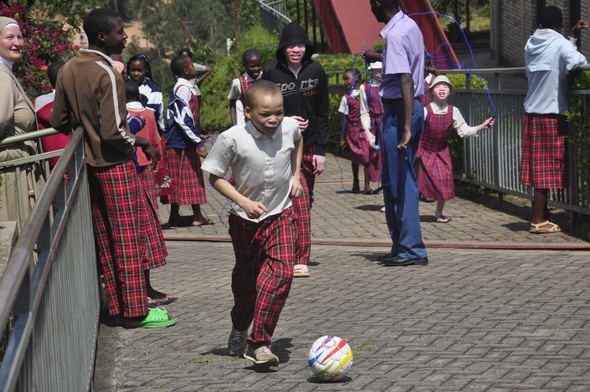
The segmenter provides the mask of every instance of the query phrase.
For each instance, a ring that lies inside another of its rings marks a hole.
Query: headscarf
[[[20,28],[20,27],[16,20],[13,19],[8,17],[0,16],[0,32],[6,27],[11,26],[9,25],[14,25]]]
[[[0,16],[0,33],[1,33],[3,29],[9,26],[16,26],[20,28],[20,27],[16,20],[13,19],[8,17]],[[0,61],[1,61],[11,70],[13,70],[13,62],[7,60],[2,57],[0,57]]]

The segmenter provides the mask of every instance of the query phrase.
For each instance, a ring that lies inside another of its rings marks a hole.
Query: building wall
[[[536,18],[537,0],[497,0],[491,2],[491,23],[492,29],[499,29],[499,33],[490,32],[491,38],[492,52],[500,64],[504,66],[524,66],[524,47],[528,39],[537,27]],[[545,6],[554,5],[559,7],[562,11],[566,22],[562,33],[567,35],[571,26],[569,26],[569,0],[546,0]],[[582,32],[582,43],[581,52],[590,58],[590,29]],[[586,0],[581,0],[581,14],[583,19],[590,20],[590,2]]]

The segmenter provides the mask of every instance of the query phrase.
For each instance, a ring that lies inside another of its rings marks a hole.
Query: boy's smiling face
[[[262,69],[261,58],[257,56],[249,58],[244,64],[244,67],[246,71],[246,72],[251,78],[256,80],[260,74]]]
[[[245,110],[245,115],[248,120],[250,120],[256,129],[265,135],[272,136],[277,132],[284,118],[283,98],[279,91],[273,95],[261,94],[255,96],[251,103],[248,103]]]

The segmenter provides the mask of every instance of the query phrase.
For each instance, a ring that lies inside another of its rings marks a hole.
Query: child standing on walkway
[[[137,170],[142,188],[142,194],[148,202],[146,206],[149,217],[148,225],[146,225],[146,241],[147,249],[143,261],[144,272],[149,302],[154,305],[164,305],[172,302],[178,298],[161,292],[152,287],[150,277],[150,270],[166,265],[167,250],[157,210],[158,209],[156,188],[157,186],[151,166],[151,161],[142,151],[136,150],[136,156]],[[140,101],[139,84],[132,80],[127,80],[125,84],[127,102],[126,107],[128,112],[131,116],[143,118],[145,126],[135,134],[146,138],[155,148],[159,156],[164,155],[153,111],[143,107]]]
[[[278,365],[279,358],[271,352],[271,339],[290,290],[296,253],[296,219],[291,199],[302,196],[303,190],[300,180],[300,169],[302,154],[302,136],[296,120],[284,116],[282,95],[277,86],[269,81],[259,81],[251,86],[246,95],[246,117],[249,121],[244,125],[235,126],[220,135],[208,158],[203,162],[203,170],[210,172],[210,183],[222,194],[234,203],[230,211],[229,230],[236,258],[232,276],[232,289],[234,297],[234,306],[231,311],[232,325],[228,346],[231,354],[242,355],[257,364]],[[235,176],[235,187],[223,178],[231,168]],[[248,330],[251,323],[253,329],[248,337]]]
[[[475,136],[482,130],[492,127],[495,121],[492,116],[479,125],[474,127],[467,125],[458,108],[448,105],[448,100],[454,91],[454,86],[446,76],[440,75],[433,80],[429,90],[432,102],[424,108],[425,124],[416,158],[420,158],[419,163],[418,190],[426,199],[435,199],[437,203],[435,212],[436,222],[441,223],[446,223],[452,220],[443,214],[443,209],[446,201],[454,198],[455,190],[450,150],[448,144],[451,130],[456,130],[460,137]]]
[[[257,49],[248,49],[242,53],[242,63],[245,69],[244,74],[239,77],[232,80],[232,84],[230,92],[228,96],[231,120],[233,125],[245,124],[244,110],[245,104],[245,95],[252,83],[258,80],[262,77],[262,71],[261,56]]]
[[[200,205],[207,203],[200,158],[206,158],[207,152],[203,138],[199,132],[198,121],[198,114],[199,106],[195,89],[190,80],[197,75],[192,60],[187,56],[176,56],[171,63],[171,70],[178,79],[172,91],[168,107],[168,116],[167,126],[165,131],[168,169],[173,185],[170,190],[169,200],[171,204],[171,210],[168,223],[163,227],[196,226],[213,225],[213,221],[203,216]],[[179,205],[191,205],[194,215],[187,220],[179,215]]]
[[[146,227],[148,220],[145,198],[141,195],[141,188],[133,159],[135,148],[141,147],[146,156],[153,160],[153,167],[158,163],[157,152],[145,138],[131,134],[126,119],[124,79],[115,68],[109,55],[123,52],[127,38],[121,18],[113,11],[98,8],[89,12],[84,21],[84,30],[88,38],[89,49],[80,49],[75,57],[64,65],[58,76],[53,112],[51,116],[51,123],[59,132],[70,133],[74,118],[81,123],[84,129],[94,234],[98,262],[104,278],[110,316],[121,317],[123,326],[130,328],[143,327],[163,327],[175,324],[177,320],[169,316],[166,310],[149,308],[147,292],[142,262],[146,249]]]
[[[371,76],[370,80],[360,85],[361,113],[361,122],[367,139],[372,147],[369,152],[370,161],[369,162],[369,170],[371,179],[376,182],[380,181],[381,164],[381,156],[379,144],[383,139],[383,126],[382,122],[383,116],[383,105],[379,93],[379,86],[381,83],[381,78],[382,62],[374,62],[370,64],[369,69]]]
[[[161,89],[152,79],[151,68],[148,58],[143,54],[138,54],[131,57],[127,64],[127,71],[129,78],[139,84],[140,102],[143,107],[153,111],[160,136],[160,149],[165,152],[165,140],[164,136],[165,124],[165,120],[163,102],[163,95]],[[169,180],[169,174],[167,168],[166,157],[162,156],[157,170],[154,174],[154,178],[158,185],[157,193],[162,199],[163,203],[167,203],[167,197],[170,185]]]
[[[372,194],[372,190],[370,187],[371,180],[376,181],[375,174],[372,179],[369,168],[370,159],[369,154],[370,147],[369,140],[363,130],[361,123],[361,106],[360,91],[358,88],[360,84],[360,72],[355,69],[349,69],[343,72],[344,84],[348,92],[343,96],[338,111],[344,114],[343,125],[343,131],[340,137],[340,145],[342,150],[347,144],[350,150],[350,155],[353,177],[353,182],[352,193],[360,193],[359,176],[359,166],[363,165],[364,173],[364,187],[363,194]]]

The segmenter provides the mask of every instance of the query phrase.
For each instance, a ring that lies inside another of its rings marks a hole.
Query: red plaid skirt
[[[146,315],[148,311],[147,300],[147,291],[142,260],[146,252],[146,236],[148,221],[145,194],[142,190],[134,163],[130,160],[120,164],[104,167],[90,167],[88,172],[94,235],[99,266],[104,279],[110,315],[122,315],[126,317],[137,317]]]
[[[168,255],[160,220],[157,211],[157,195],[154,176],[147,166],[139,169],[139,176],[142,184],[143,194],[146,199],[146,206],[148,214],[148,223],[146,227],[146,241],[147,243],[146,252],[142,260],[144,270],[150,270],[165,265],[167,255]]]
[[[207,202],[205,190],[203,174],[201,168],[201,161],[200,157],[195,149],[187,150],[172,148],[167,149],[167,166],[173,186],[170,190],[169,199],[169,203],[176,203],[180,205],[204,204]]]
[[[525,113],[525,118],[523,139],[522,143],[519,176],[523,185],[541,189],[559,189],[566,187],[566,141],[567,129],[566,116],[554,114],[541,115]]]

